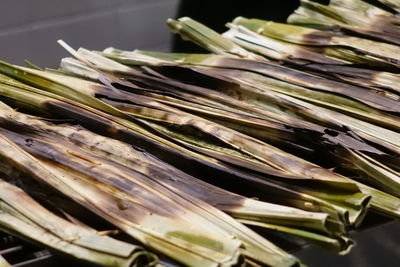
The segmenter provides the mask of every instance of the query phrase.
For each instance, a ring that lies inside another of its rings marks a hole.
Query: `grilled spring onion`
[[[344,114],[326,109],[285,95],[280,94],[280,98],[299,104],[305,108],[300,111],[302,112],[306,112],[313,117],[312,121],[319,117],[317,120],[325,121],[328,125],[332,123],[335,125],[345,125],[354,131],[359,135],[373,142],[377,142],[378,138],[381,144],[399,154],[399,137],[397,133],[351,117]],[[190,65],[194,65],[220,68],[231,69],[235,69],[247,71],[257,72],[263,76],[269,76],[273,73],[266,71],[267,69],[262,67],[255,62],[244,60],[240,60],[228,58],[222,58],[217,56],[205,55],[197,56],[193,55],[178,54],[172,55],[160,53],[146,52],[142,52],[138,51],[137,53],[143,53],[165,59],[169,57],[172,58],[180,57],[172,62],[182,62]],[[287,80],[290,73],[282,71],[281,73],[275,72],[275,78],[281,77],[280,80]],[[377,95],[372,94],[370,99],[371,103],[374,101],[378,101]],[[398,106],[395,100],[392,104],[391,109],[397,109]],[[308,83],[307,85],[311,87],[318,88],[317,84]],[[324,80],[322,83],[329,83],[332,81]],[[245,68],[245,63],[249,63],[249,67]],[[363,95],[365,96],[369,93],[364,91]],[[345,91],[344,95],[351,91]],[[237,65],[232,63],[237,61]],[[239,74],[235,70],[234,74]],[[355,95],[353,99],[358,99]],[[327,87],[325,91],[329,91]],[[360,95],[362,95],[362,91],[360,91]],[[328,113],[332,115],[327,115]]]
[[[0,266],[3,267],[11,267],[11,265],[6,261],[8,260],[5,260],[3,256],[0,256]]]
[[[269,254],[264,251],[262,254],[263,249],[257,249],[258,244],[257,246],[252,248],[252,242],[254,242],[250,240],[256,240],[253,236],[253,238],[246,239],[251,243],[245,243],[249,245],[247,246],[246,244],[247,249],[243,252],[248,256],[254,258],[257,260],[262,262],[265,261],[272,265],[277,265],[277,263],[271,263],[274,261],[292,262],[292,263],[288,263],[288,265],[292,264],[294,261],[290,260],[286,254],[281,255],[284,253],[275,248],[277,252],[273,252],[271,257],[265,258],[267,257],[264,256]],[[124,224],[120,224],[116,225],[118,226],[141,241],[147,244],[140,235],[138,237],[138,233],[133,230],[132,227],[128,227],[129,225],[128,226]],[[171,251],[170,251],[165,254],[169,255],[174,258],[178,258],[178,260],[182,262],[183,261],[189,260],[193,255],[189,257],[189,256],[185,258],[182,255],[178,256],[170,255]],[[154,242],[150,242],[149,246],[153,246],[154,248],[162,251],[167,248],[161,246],[157,246],[157,244],[154,240]],[[29,101],[33,100],[38,101],[38,98],[32,98],[32,95],[29,99]],[[51,169],[57,173],[55,174],[59,174],[60,170],[59,169],[55,169]],[[111,222],[115,224],[116,222],[111,218],[106,216]],[[103,212],[105,211],[101,211],[95,210],[95,212]],[[264,243],[267,242],[266,240],[262,239]],[[201,259],[198,259],[198,262],[201,262]],[[79,185],[76,189],[80,189]],[[99,213],[102,214],[104,218],[104,213]],[[192,262],[192,264],[196,263],[197,262]],[[264,244],[264,248],[266,246],[268,246]],[[281,258],[286,258],[286,261],[285,259]],[[204,262],[201,264],[205,264]],[[25,102],[27,99],[26,97]],[[250,234],[253,235],[254,237],[254,234]],[[66,175],[65,173],[64,176]],[[269,244],[271,243],[266,243]]]
[[[365,12],[366,14],[387,15],[392,14],[382,9],[375,6],[364,1],[358,0],[331,0],[330,3],[333,6],[342,6],[351,9],[359,10]],[[399,7],[400,4],[398,0],[377,0],[389,6],[390,7]]]
[[[161,53],[155,56],[157,59],[155,64],[160,64],[160,59],[166,61],[172,61],[182,64],[196,64],[206,66],[225,67],[245,70],[251,68],[253,72],[255,69],[265,74],[274,78],[309,88],[342,94],[346,96],[351,97],[358,101],[362,101],[366,104],[385,111],[398,112],[398,107],[397,102],[372,92],[367,91],[363,88],[351,85],[347,83],[340,83],[333,80],[315,76],[307,73],[282,66],[271,62],[251,60],[246,57],[242,60],[238,58],[209,55],[192,55],[176,54],[174,55]],[[258,20],[251,20],[243,18],[237,18],[233,23],[245,26],[254,31],[265,27],[277,32],[275,35],[283,34],[278,28],[281,27],[299,27],[295,26],[282,24],[276,24]],[[81,56],[90,56],[91,60],[98,60],[98,64],[101,64],[105,71],[111,70],[104,61],[100,62],[98,56],[88,54],[86,50],[81,49]],[[118,51],[110,56],[115,59],[119,59],[124,60],[127,56],[129,59],[129,53],[122,54],[122,58],[118,56]],[[193,31],[192,35],[206,34],[206,32],[202,31],[205,26],[203,26],[191,31]],[[301,38],[299,32],[295,31],[292,35],[297,36],[293,38]],[[300,27],[305,31],[318,31],[316,30]],[[200,45],[207,49],[206,41]],[[319,31],[318,34],[324,35],[329,33]],[[120,71],[121,68],[114,68],[114,71]],[[227,39],[222,36],[218,37],[222,39]],[[393,48],[398,49],[395,45]],[[279,25],[276,29],[275,25]]]
[[[230,155],[225,152],[223,152],[224,148],[220,149],[215,145],[215,143],[210,146],[201,148],[193,142],[193,136],[178,134],[171,132],[171,129],[164,128],[160,125],[149,122],[145,123],[163,134],[175,139],[181,146],[193,149],[194,148],[201,153],[205,153],[209,156],[216,157],[222,161],[235,162],[235,164],[240,163],[243,167],[247,167],[250,162],[248,157],[243,155],[249,154],[257,161],[261,160],[259,166],[268,174],[284,177],[288,175],[300,175],[300,177],[311,177],[306,173],[298,173],[294,170],[286,169],[280,169],[279,165],[275,165],[278,162],[276,157],[268,157],[265,153],[268,151],[275,151],[284,158],[288,156],[293,160],[294,166],[299,166],[308,163],[292,156],[288,154],[283,153],[276,149],[264,143],[259,142],[255,139],[250,138],[234,131],[236,136],[243,140],[236,144],[231,142],[234,140],[227,139],[231,134],[223,135],[224,131],[228,133],[233,132],[229,129],[198,118],[191,121],[195,122],[196,121],[202,125],[205,123],[211,127],[216,127],[219,129],[216,133],[212,133],[212,128],[210,128],[211,132],[207,132],[223,142],[227,142],[234,150],[230,150],[230,153],[235,152],[234,154]],[[347,223],[352,224],[358,222],[362,217],[363,206],[366,202],[361,200],[365,196],[359,195],[360,200],[354,207],[348,206],[334,206],[338,203],[333,204],[334,209],[339,208],[340,214],[344,215],[343,220]],[[315,173],[312,179],[316,180],[318,178],[323,184],[325,179],[328,184],[337,184],[337,186],[341,187],[341,182],[342,178],[321,168],[316,168]],[[133,115],[146,118],[160,120],[153,116],[161,116],[161,110],[155,111],[151,111],[145,108],[141,108],[131,115]],[[265,150],[264,149],[263,155],[257,155],[261,150],[253,150],[251,149],[258,146],[251,145],[253,141],[256,141],[258,145],[267,146],[269,147]],[[342,213],[342,208],[347,209],[355,209],[355,212],[350,212],[350,218],[346,218],[348,213]],[[170,113],[170,123],[179,124],[179,122],[173,122],[173,119],[178,117]],[[352,187],[348,180],[342,185],[346,188],[350,189]],[[202,128],[206,129],[210,127],[201,127],[198,125],[191,125],[196,129],[201,130]],[[312,190],[308,189],[307,192],[311,194]],[[268,162],[268,158],[274,160]],[[363,203],[360,207],[358,203]],[[32,74],[33,70],[28,72]],[[182,117],[184,113],[180,112]],[[38,75],[36,71],[34,75]],[[181,139],[189,137],[189,139]],[[297,168],[297,170],[301,170],[301,168]],[[213,152],[216,148],[218,150]],[[246,153],[241,155],[242,152]],[[211,148],[212,146],[212,150],[208,150]]]
[[[53,98],[44,97],[44,95],[50,96],[50,94],[38,91],[28,87],[13,87],[12,94],[8,87],[1,86],[3,96],[17,100],[19,105],[26,106],[30,106],[36,110],[38,109],[48,111],[77,120],[81,123],[97,131],[102,128],[101,132],[111,136],[117,139],[128,141],[132,144],[157,153],[157,156],[167,160],[173,159],[171,163],[182,162],[183,160],[186,164],[180,164],[179,167],[191,172],[192,168],[187,168],[187,164],[196,164],[201,163],[202,169],[207,168],[221,174],[222,173],[243,183],[258,184],[264,192],[270,192],[270,190],[283,192],[281,196],[290,196],[289,200],[285,197],[281,199],[286,203],[315,211],[326,211],[338,216],[337,214],[344,211],[341,207],[338,211],[336,206],[323,200],[308,195],[303,193],[299,193],[282,186],[257,178],[221,163],[206,157],[196,158],[187,158],[184,154],[180,154],[179,162],[176,159],[176,154],[169,150],[159,146],[155,146],[139,135],[132,132],[133,128],[119,120],[119,123],[105,114],[102,114],[76,104],[73,105],[64,99],[61,103],[59,96],[51,95]],[[315,203],[311,206],[305,203]],[[103,129],[110,129],[104,133]],[[290,199],[297,199],[293,203]],[[218,176],[213,177],[218,179]]]
[[[296,229],[292,229],[284,226],[276,225],[255,221],[250,221],[246,219],[239,219],[239,221],[245,224],[264,228],[290,234],[294,236],[300,237],[305,239],[312,243],[316,244],[322,247],[325,247],[329,249],[332,247],[341,247],[344,249],[338,253],[341,255],[345,255],[351,250],[354,245],[351,240],[344,238],[339,240],[334,238],[332,238],[314,233],[311,234],[305,231]]]
[[[27,134],[29,127],[32,127],[31,131],[40,133],[39,129],[48,133],[48,137],[51,133],[67,138],[73,143],[89,150],[99,156],[109,156],[114,161],[125,166],[139,171],[150,176],[152,174],[168,183],[175,185],[183,190],[184,189],[178,186],[194,182],[198,186],[187,186],[184,191],[199,198],[205,197],[210,194],[210,199],[220,199],[214,205],[227,212],[240,214],[240,210],[246,212],[246,206],[240,207],[240,205],[234,203],[245,202],[256,205],[253,207],[261,212],[264,204],[259,201],[252,199],[246,199],[242,197],[200,181],[144,152],[140,152],[125,143],[95,134],[80,127],[65,125],[59,126],[42,121],[37,118],[28,116],[5,107],[4,107],[0,117],[3,118],[0,124],[3,127],[14,125],[21,127],[25,124]],[[318,218],[325,220],[327,219],[326,215],[319,214],[315,214],[316,223],[312,223],[312,216],[310,216],[310,223],[308,226],[306,217],[301,218],[306,228],[327,232],[336,230],[328,230]],[[286,207],[271,205],[271,211],[277,212]],[[281,216],[295,214],[302,211],[293,209],[292,213],[288,212],[282,212]],[[197,188],[209,187],[211,189],[199,193],[194,189]],[[229,201],[229,198],[223,198],[224,193],[230,197],[233,202],[224,204],[221,200]],[[293,226],[297,223],[291,224],[289,216],[281,222]],[[167,174],[162,175],[163,169],[168,171]],[[304,211],[304,215],[313,215]],[[168,176],[172,176],[171,178],[167,179]],[[253,209],[249,205],[248,208]],[[299,213],[295,216],[301,215]]]
[[[241,46],[249,50],[260,54],[271,59],[283,61],[287,64],[294,65],[299,69],[307,70],[335,77],[347,82],[358,85],[363,85],[369,87],[373,87],[377,93],[386,95],[398,100],[399,98],[400,87],[398,85],[400,78],[398,74],[388,72],[365,69],[361,69],[358,67],[351,66],[340,61],[331,59],[312,51],[308,50],[301,46],[288,43],[257,34],[240,25],[229,24],[230,30],[223,34],[226,38],[230,39]],[[112,56],[118,53],[115,49],[110,48],[105,50],[103,54]],[[120,56],[124,53],[121,51]],[[396,91],[393,93],[390,91]]]
[[[362,129],[358,127],[362,125],[359,124],[361,123],[354,120],[350,119],[349,121],[350,117],[348,117],[349,123],[352,121],[351,125],[352,124],[354,125],[350,126],[354,129],[355,126],[356,128],[357,129]],[[240,72],[236,72],[232,77],[238,77],[240,74]],[[337,114],[333,116],[329,116],[332,118],[336,118],[336,115],[343,116],[336,113],[334,114]],[[378,131],[375,131],[375,133],[381,132],[384,129],[382,129]],[[393,139],[394,143],[392,144],[398,144],[398,142],[394,140]],[[365,128],[362,126],[363,129],[366,130],[371,127],[369,127]],[[127,58],[127,53],[124,54],[125,58]],[[309,110],[314,110],[314,108],[311,108],[311,105]],[[343,123],[343,119],[341,116],[341,123]],[[385,141],[385,137],[384,139],[382,135],[382,141]],[[397,209],[393,209],[393,210],[395,213]],[[374,127],[371,123],[370,125],[372,127]],[[171,59],[173,56],[175,55],[171,55]],[[160,59],[164,59],[165,61],[165,57]],[[321,114],[323,113],[319,112],[317,113]],[[253,81],[255,80],[253,79],[252,79]],[[361,132],[360,132],[361,134],[363,133]],[[394,150],[397,151],[397,149]],[[181,56],[183,55],[178,55]],[[110,51],[109,49],[108,51]],[[147,55],[149,55],[148,53]],[[372,133],[371,131],[370,133]],[[357,168],[356,166],[355,168]],[[249,80],[250,82],[250,79]],[[254,85],[254,82],[253,83]],[[358,126],[357,125],[358,123]]]
[[[398,12],[400,12],[400,2],[397,0],[380,0],[380,2],[384,3],[386,5],[391,8],[392,8]]]
[[[106,236],[101,235],[95,231],[72,223],[53,214],[42,206],[20,189],[0,179],[0,228],[4,231],[42,244],[60,252],[74,257],[78,259],[106,266],[137,266],[142,264],[149,265],[155,265],[157,261],[156,257],[150,253],[137,246],[119,241]]]
[[[124,56],[124,60],[128,59],[129,61],[129,55],[130,54],[126,53],[122,56]],[[113,58],[118,58],[118,54],[123,54],[124,52],[121,53],[120,51],[115,51],[117,52],[113,54],[115,55],[115,54],[117,55]],[[108,54],[112,54],[113,52],[114,51],[109,49],[105,52]],[[237,72],[236,75],[232,75],[232,77],[237,77],[237,75],[241,75],[239,73],[241,72]],[[250,84],[254,83],[254,79],[249,80],[249,84]],[[366,116],[370,116],[369,114],[365,114]],[[398,143],[395,140],[394,144]],[[393,117],[394,120],[397,120],[395,119],[397,118]],[[271,78],[269,82],[270,84],[271,82]],[[398,123],[394,123],[393,125],[397,124]],[[377,119],[380,120],[381,120],[381,118]],[[113,55],[110,56],[113,57]],[[268,84],[267,81],[266,84]],[[394,179],[396,179],[395,177]]]
[[[377,211],[396,217],[400,217],[400,173],[399,162],[400,148],[397,73],[400,60],[397,56],[396,16],[357,0],[333,0],[329,7],[302,0],[302,7],[316,25],[325,17],[333,25],[339,25],[341,32],[328,32],[252,19],[238,18],[230,25],[231,30],[222,35],[189,18],[167,21],[171,30],[219,55],[201,55],[122,51],[110,48],[98,53],[81,48],[77,52],[63,42],[59,42],[78,60],[64,59],[61,64],[62,70],[42,69],[29,62],[27,68],[0,62],[0,99],[19,107],[42,114],[71,119],[83,126],[52,124],[33,116],[21,114],[0,103],[0,156],[4,163],[0,168],[8,176],[39,181],[106,220],[145,245],[184,264],[194,266],[229,266],[245,263],[254,265],[299,266],[299,261],[245,226],[250,225],[301,237],[344,254],[354,245],[345,235],[345,226],[358,226],[366,213],[372,195],[371,206]],[[48,226],[38,215],[30,213],[25,207],[9,204],[14,201],[9,185],[0,181],[0,206],[17,228],[6,227],[23,235],[30,225],[36,227],[35,233]],[[240,196],[245,187],[265,194],[263,201]],[[382,33],[360,25],[367,16],[378,23]],[[234,193],[197,179],[197,177],[226,188],[234,182],[243,187]],[[77,221],[68,222],[52,214],[52,223],[74,228]],[[355,5],[366,12],[359,21],[350,19]],[[70,247],[77,246],[79,251],[66,251],[81,258],[82,240],[72,240]],[[335,166],[337,170],[322,168],[317,158],[322,156]],[[137,249],[140,260],[151,261],[152,255]],[[52,228],[49,233],[69,241],[69,237]],[[374,41],[342,34],[366,36]],[[95,230],[84,228],[85,233],[98,234]],[[356,64],[375,69],[358,69]],[[95,253],[110,252],[106,248]],[[352,175],[353,180],[340,174]],[[31,198],[30,207],[35,208]]]
[[[229,241],[221,235],[221,231],[216,230],[215,226],[202,220],[197,215],[194,222],[201,222],[208,226],[207,230],[197,229],[194,236],[186,232],[180,226],[192,213],[187,211],[185,220],[179,220],[179,209],[175,205],[174,216],[168,217],[154,210],[145,211],[144,207],[140,208],[131,198],[123,197],[124,194],[116,192],[112,194],[110,185],[91,185],[87,179],[75,172],[67,171],[53,164],[46,163],[35,158],[19,148],[2,134],[1,140],[2,146],[2,158],[23,169],[26,173],[51,185],[85,206],[108,220],[137,239],[156,250],[160,250],[183,263],[189,263],[193,265],[214,265],[218,263],[222,265],[230,265],[237,262],[239,243],[233,239]],[[191,229],[198,227],[192,223]],[[156,233],[164,232],[163,237]],[[162,227],[155,228],[158,223]],[[213,232],[211,236],[206,233]],[[191,247],[188,251],[189,242]],[[152,217],[157,220],[153,222]]]
[[[184,174],[162,162],[158,161],[154,162],[154,158],[145,157],[127,146],[118,142],[109,140],[109,139],[95,135],[82,129],[78,131],[70,126],[68,130],[63,127],[52,126],[43,122],[27,118],[14,112],[8,112],[5,118],[19,118],[17,126],[22,127],[22,121],[29,122],[30,127],[35,126],[39,126],[41,130],[51,130],[75,140],[74,142],[84,143],[91,147],[90,152],[96,151],[99,156],[110,155],[111,151],[114,153],[113,162],[123,162],[123,165],[132,169],[157,178],[157,182],[166,185],[173,190],[179,189],[179,195],[186,194],[197,197],[232,215],[236,218],[245,218],[249,221],[283,224],[288,226],[312,229],[314,231],[327,234],[326,245],[338,251],[346,252],[351,245],[351,241],[338,235],[344,230],[340,224],[330,218],[325,214],[311,213],[278,205],[274,205],[250,199],[246,199],[242,197],[212,186]],[[50,132],[39,136],[43,141],[61,144],[63,140],[54,140],[45,136],[50,136]],[[310,233],[308,239],[314,239],[317,234]],[[29,135],[31,142],[36,143],[34,135]],[[23,131],[26,135],[29,131],[28,126]],[[108,151],[99,151],[98,146]],[[126,148],[126,150],[121,150],[116,148]],[[331,242],[334,238],[338,242]],[[168,174],[163,173],[168,169]],[[8,125],[2,122],[2,126]],[[133,153],[125,153],[130,150]],[[7,126],[12,128],[16,128],[10,125]],[[120,150],[125,152],[121,155]],[[308,232],[303,230],[303,234]],[[93,146],[94,142],[97,146]]]
[[[210,260],[205,259],[205,261],[203,261],[201,257],[193,257],[195,258],[190,257],[186,258],[182,255],[177,256],[174,257],[178,257],[181,261],[189,260],[193,265],[193,260],[196,259],[198,260],[199,264],[205,264],[206,262],[210,262]],[[122,228],[128,228],[127,231],[131,234],[137,237],[138,233],[141,233],[136,231],[129,227],[130,223],[128,225],[124,224],[120,221],[118,221],[118,225]],[[155,241],[150,242],[153,245],[157,247],[155,249],[166,249],[169,247],[167,246],[161,245],[157,245],[157,243],[156,243],[158,239],[153,240]],[[117,198],[115,201],[111,201],[110,203],[105,198],[103,204],[107,206],[103,207],[102,207],[104,212],[104,208],[113,203],[119,203]],[[64,176],[58,176],[59,172],[56,170],[54,170],[55,174],[51,177],[57,178],[56,177],[66,177]],[[140,240],[145,243],[148,243],[150,241],[146,241],[146,239],[141,238],[137,238]],[[107,215],[106,218],[108,217],[111,221],[115,223],[115,222],[114,218]],[[77,190],[79,190],[83,189],[80,185],[76,185]],[[217,259],[219,254],[224,253],[224,251],[221,251],[215,255]],[[66,189],[60,185],[59,185],[54,187],[62,189],[61,188]],[[70,193],[72,192],[68,189],[65,190],[68,190],[63,192],[68,194],[68,192]],[[107,197],[103,194],[100,194],[100,197],[104,198],[105,197]],[[234,257],[235,258],[237,257],[236,253],[232,255],[234,256],[233,260],[235,261]],[[85,201],[82,199],[78,198],[78,202],[81,201]],[[97,190],[91,193],[93,194],[97,194]],[[91,205],[86,202],[83,202],[88,205],[93,208]],[[228,245],[223,248],[230,249]],[[100,211],[96,209],[95,212],[101,212],[101,208]],[[89,187],[84,187],[89,190],[91,188]],[[49,172],[48,171],[41,169],[39,169],[47,172]],[[39,176],[43,178],[47,176]],[[174,251],[172,250],[169,252],[171,253]],[[108,214],[109,210],[105,213]],[[53,171],[53,167],[49,167],[52,168]],[[87,193],[90,195],[88,191]],[[221,242],[220,240],[217,242]],[[36,163],[39,164],[40,166],[40,163]],[[32,157],[31,160],[33,160]],[[178,250],[179,252],[179,247]]]
[[[290,43],[312,47],[319,51],[318,48],[322,48],[322,53],[326,56],[348,61],[350,63],[362,63],[385,66],[388,68],[398,68],[400,60],[397,56],[400,50],[398,46],[350,36],[340,35],[334,33],[298,26],[278,23],[256,19],[248,19],[239,17],[232,23],[244,26],[259,34]]]
[[[301,5],[293,14],[288,17],[288,22],[294,24],[314,27],[316,28],[337,27],[347,34],[353,35],[358,34],[369,39],[376,39],[380,41],[398,45],[400,42],[398,35],[400,30],[396,24],[400,20],[390,13],[369,5],[364,2],[358,1],[332,1],[329,6],[323,5],[312,1],[302,0]],[[364,13],[362,9],[366,10]],[[366,5],[363,7],[360,5]]]
[[[177,59],[179,63],[180,62],[183,60],[179,59],[178,58],[181,56],[179,55],[178,54],[176,59]],[[199,61],[200,62],[205,62],[205,59],[204,61],[205,57],[204,59]],[[397,149],[393,147],[395,151],[399,151]],[[160,58],[165,60],[167,58]],[[171,55],[171,58],[173,58],[173,55]],[[398,143],[396,142],[394,143],[392,144],[394,144]],[[382,142],[384,140],[383,138]]]
[[[260,35],[240,25],[231,23],[227,26],[231,29],[222,35],[246,49],[275,60],[282,60],[290,63],[302,65],[307,68],[306,63],[312,62],[326,64],[344,65],[345,62],[328,58],[316,52],[302,48],[297,45]],[[104,51],[113,53],[112,48]]]
[[[377,142],[379,138],[379,143],[398,153],[399,137],[396,137],[397,133],[375,126],[375,125],[358,120],[337,112],[328,110],[293,98],[289,96],[281,95],[280,94],[279,99],[284,99],[288,100],[294,104],[293,111],[297,112],[299,104],[305,108],[300,111],[304,115],[306,111],[314,121],[317,117],[321,122],[335,125],[340,128],[344,124],[361,136],[373,142]],[[194,57],[181,54],[179,55],[171,55],[171,58],[178,56],[182,59],[184,59],[186,63],[202,65],[207,64],[208,67],[217,67],[218,70],[222,67],[229,68],[234,68],[234,65],[225,61],[225,59],[215,58],[219,60],[214,62],[201,60],[199,61]],[[229,76],[233,77],[237,80],[240,75],[248,75],[253,77],[252,80],[254,80],[254,74],[248,74],[237,71],[227,71],[234,73]],[[261,72],[260,74],[265,72],[265,68],[249,68],[248,70]],[[145,53],[148,55],[152,54],[158,57],[170,56],[166,54],[152,53]],[[266,107],[265,102],[262,104],[259,99],[256,101]],[[324,116],[323,114],[328,114],[326,113],[333,114]],[[240,69],[243,69],[243,61]],[[275,118],[280,119],[284,117],[278,118],[275,114]],[[228,59],[228,61],[232,61],[234,59]],[[271,79],[266,78],[269,82]],[[287,119],[284,123],[288,123]],[[392,136],[389,140],[388,136]],[[180,60],[174,61],[179,62]],[[268,91],[263,90],[267,93]],[[265,78],[259,77],[263,79]]]
[[[184,17],[177,21],[172,19],[167,20],[167,24],[172,32],[178,33],[182,35],[182,37],[191,40],[200,45],[206,44],[208,50],[217,54],[228,55],[226,56],[236,55],[242,57],[251,58],[256,59],[263,60],[263,58],[244,49],[237,45],[231,41],[220,37],[218,33],[191,19],[192,18]]]

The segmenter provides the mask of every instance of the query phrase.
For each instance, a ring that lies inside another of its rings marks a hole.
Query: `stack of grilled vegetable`
[[[304,0],[301,6],[289,19],[292,25],[239,17],[228,24],[229,30],[221,35],[189,18],[167,21],[170,29],[214,54],[185,54],[144,51],[123,51],[109,47],[103,51],[75,50],[62,41],[58,41],[73,57],[62,59],[59,69],[43,69],[30,63],[25,68],[0,61],[0,229],[77,258],[106,266],[149,266],[158,264],[158,257],[180,264],[194,266],[300,266],[300,261],[268,240],[265,231],[295,236],[345,255],[355,244],[346,234],[361,223],[367,211],[400,219],[400,48],[397,34],[400,18],[393,14],[400,8],[398,1],[381,1],[387,5],[387,11],[358,0],[333,1],[327,6]]]

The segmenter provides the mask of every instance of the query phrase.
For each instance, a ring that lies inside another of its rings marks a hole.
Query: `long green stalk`
[[[2,147],[1,153],[3,158],[21,168],[25,172],[43,182],[47,183],[108,220],[123,230],[148,246],[161,251],[181,262],[196,265],[213,265],[217,262],[222,265],[229,265],[237,261],[238,253],[237,249],[240,243],[223,237],[223,231],[219,230],[196,215],[191,222],[191,229],[200,227],[194,235],[185,232],[185,221],[194,214],[187,210],[185,218],[177,219],[181,217],[178,206],[173,207],[174,212],[167,217],[158,211],[138,206],[132,198],[126,197],[117,191],[112,194],[108,189],[110,185],[100,184],[90,186],[89,181],[85,181],[84,177],[77,173],[65,170],[34,158],[19,148],[3,135],[1,139]],[[200,229],[206,225],[209,225],[204,230]],[[149,205],[143,201],[141,205]],[[154,225],[161,225],[155,229]],[[187,250],[190,243],[191,250]],[[214,233],[209,236],[210,230]],[[143,187],[141,193],[145,192]],[[103,193],[109,191],[108,195]]]
[[[350,34],[356,34],[361,35],[370,39],[377,39],[384,42],[398,45],[400,41],[398,34],[400,30],[396,24],[399,20],[390,13],[378,8],[371,6],[364,2],[360,1],[332,1],[329,6],[323,5],[312,1],[302,0],[301,5],[288,19],[289,23],[320,28],[327,27],[340,26],[345,33]]]
[[[328,5],[302,0],[301,5],[289,19],[300,26],[239,17],[227,26],[231,29],[222,35],[188,17],[167,21],[170,30],[215,54],[187,54],[121,50],[108,48],[101,52],[81,48],[76,51],[61,40],[57,41],[76,59],[62,59],[61,69],[44,69],[27,61],[28,68],[0,62],[0,173],[50,207],[46,209],[18,188],[0,180],[0,229],[30,239],[80,259],[108,266],[135,266],[156,264],[154,256],[139,247],[110,238],[80,222],[95,223],[78,211],[84,210],[114,226],[145,246],[182,264],[193,266],[300,266],[299,261],[257,233],[260,228],[300,237],[345,255],[353,246],[353,242],[345,236],[347,227],[358,227],[369,209],[396,218],[400,218],[400,125],[399,49],[400,19],[393,14],[400,5],[396,0],[381,0],[383,9],[360,0],[331,0]],[[66,120],[67,124],[52,123],[33,115],[24,114],[5,105],[1,101],[27,112],[58,120]]]
[[[250,248],[244,252],[249,253],[251,253],[247,256],[252,257],[258,258],[260,256],[255,256],[257,255],[253,253],[256,253],[259,255],[263,255],[261,254],[259,253],[261,252],[259,249],[257,253],[257,250],[253,251],[250,246]],[[268,261],[270,261],[265,258],[262,258],[265,256],[262,256],[261,260],[260,258],[259,260]],[[29,97],[29,101],[33,100],[32,99],[32,97]],[[15,93],[15,91],[13,91],[13,95],[16,96]],[[274,261],[275,259],[275,255],[273,259]],[[83,113],[82,113],[79,115],[83,115]],[[4,96],[4,92],[3,90],[3,94]],[[46,94],[45,92],[42,93]],[[28,100],[28,98],[25,99]],[[9,96],[11,96],[10,94]],[[21,97],[20,99],[22,99]],[[37,104],[39,104],[38,102]],[[263,242],[265,242],[264,240]],[[276,260],[278,260],[277,258]]]
[[[154,255],[145,251],[141,248],[137,246],[119,241],[106,236],[102,236],[95,231],[76,225],[57,216],[47,210],[24,192],[18,188],[0,179],[0,208],[2,211],[0,215],[0,228],[8,232],[21,236],[26,239],[31,239],[35,241],[51,248],[70,255],[78,259],[88,261],[106,266],[135,266],[139,264],[149,264],[154,265],[157,261]]]
[[[294,103],[297,103],[304,107],[300,112],[306,112],[314,119],[333,123],[337,125],[346,125],[360,136],[374,142],[376,142],[399,154],[399,137],[397,133],[357,119],[348,116],[335,111],[331,111],[291,97],[290,96],[280,95],[280,99],[286,99]],[[233,59],[224,60],[227,58],[215,58],[215,60],[207,60],[211,56],[197,57],[191,57],[180,54],[179,57],[184,59],[186,64],[195,64],[208,67],[227,68],[234,68],[242,70],[246,70],[243,63],[236,65],[230,63]],[[246,69],[270,77],[271,73],[265,68],[260,67],[250,68]],[[276,78],[280,77],[282,81],[288,79],[288,72],[281,72],[279,75],[276,71]],[[170,56],[166,54],[143,52],[148,55],[152,55],[157,57]],[[316,83],[312,84],[308,85],[317,88]],[[398,105],[394,103],[392,107],[396,109]],[[261,63],[251,63],[255,66]],[[363,95],[368,95],[365,91]]]
[[[381,110],[388,111],[397,112],[398,108],[397,101],[379,95],[359,87],[327,79],[278,65],[267,62],[260,62],[243,59],[238,59],[212,55],[202,54],[177,54],[137,51],[136,53],[144,54],[165,60],[168,60],[179,64],[196,65],[208,67],[225,68],[257,72],[273,78],[282,81],[316,90],[339,94],[356,100]],[[114,58],[118,58],[116,55]]]
[[[339,223],[334,221],[325,214],[319,213],[311,213],[279,205],[275,205],[243,197],[218,188],[196,179],[148,155],[141,153],[122,143],[111,139],[99,136],[85,130],[74,127],[61,127],[54,125],[32,118],[27,117],[14,111],[5,109],[3,118],[10,122],[2,122],[0,125],[4,126],[12,127],[13,122],[26,125],[25,133],[28,133],[28,127],[36,127],[41,131],[45,131],[49,134],[54,133],[68,138],[76,144],[81,144],[84,148],[88,148],[99,157],[112,156],[112,161],[149,176],[150,177],[155,177],[157,182],[166,185],[173,190],[179,189],[181,196],[183,191],[193,197],[196,197],[230,214],[236,218],[244,218],[264,222],[280,224],[292,227],[312,229],[318,232],[323,232],[329,235],[336,235],[341,233],[343,230]],[[62,140],[53,140],[54,138],[45,137],[46,142],[62,143]],[[46,136],[39,132],[40,136]],[[36,130],[32,128],[31,132]],[[32,138],[36,135],[31,135]]]
[[[3,256],[0,256],[0,266],[3,267],[11,267],[11,266]]]
[[[383,89],[387,89],[400,92],[400,88],[398,84],[400,78],[398,74],[388,72],[366,69],[362,69],[352,66],[344,66],[345,62],[326,57],[316,52],[305,49],[305,47],[284,42],[264,36],[262,36],[240,25],[229,24],[230,30],[222,35],[235,42],[239,45],[249,50],[260,54],[271,59],[283,61],[287,64],[295,65],[302,69],[321,73],[330,76],[335,73],[335,77],[351,83],[371,87],[379,87],[376,89],[377,92],[389,95],[398,99],[400,96],[391,94]],[[109,48],[104,50],[104,54],[112,57],[114,55],[122,56],[124,52]],[[128,56],[123,59],[128,60]]]
[[[298,26],[278,23],[256,19],[249,19],[238,17],[233,23],[244,26],[257,33],[279,40],[295,44],[308,46],[316,48],[321,47],[326,50],[322,53],[329,57],[333,57],[342,60],[359,61],[358,64],[363,62],[368,64],[385,66],[388,68],[398,68],[400,59],[397,55],[400,50],[398,46],[350,36],[339,35],[329,32]],[[355,59],[346,58],[351,55]]]

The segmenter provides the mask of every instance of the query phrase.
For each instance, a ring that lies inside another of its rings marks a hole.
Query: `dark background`
[[[287,17],[299,6],[300,0],[247,0],[243,1],[215,0],[217,1],[209,0],[196,1],[190,0],[180,0],[177,17],[188,16],[211,27],[218,32],[222,32],[226,30],[225,24],[233,20],[235,17],[240,16],[252,18],[261,18],[269,20],[273,20],[279,22],[285,22]],[[196,52],[202,52],[203,50],[191,43],[182,41],[179,37],[174,37],[174,42],[173,49],[176,51],[182,51],[187,52],[191,51]]]

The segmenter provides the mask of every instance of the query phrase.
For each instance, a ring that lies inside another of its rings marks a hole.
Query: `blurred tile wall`
[[[171,36],[165,25],[166,18],[175,16],[178,0],[1,0],[0,17],[0,59],[21,65],[25,59],[29,59],[33,63],[44,66],[57,67],[60,58],[67,55],[61,47],[55,42],[61,38],[76,49],[81,46],[90,49],[102,49],[109,46],[130,50],[137,48],[146,49],[169,50]]]

